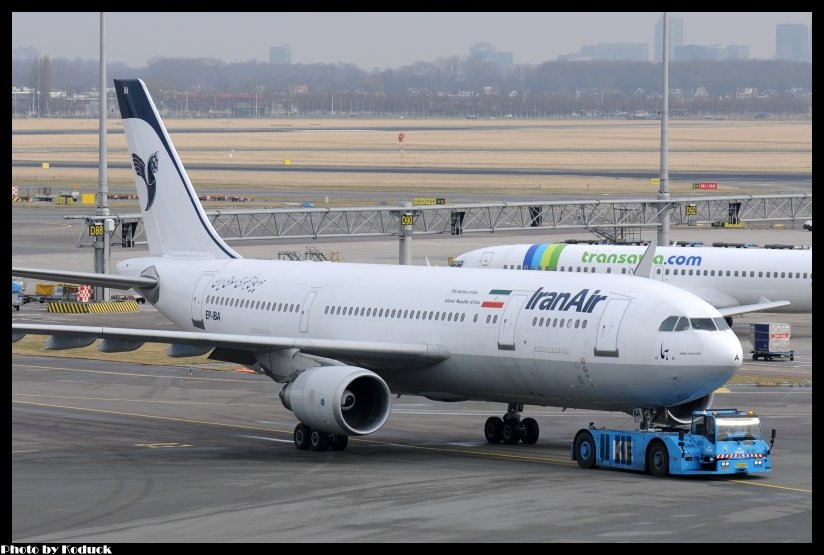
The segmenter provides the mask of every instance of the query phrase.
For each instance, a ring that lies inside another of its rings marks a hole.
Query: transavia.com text
[[[112,551],[110,547],[106,545],[30,545],[3,545],[0,548],[0,555],[111,555]]]

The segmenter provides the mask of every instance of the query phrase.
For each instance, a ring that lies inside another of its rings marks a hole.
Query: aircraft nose
[[[741,343],[738,338],[732,330],[723,331],[709,334],[704,342],[703,363],[704,367],[719,378],[729,380],[740,368],[743,362],[743,351]]]

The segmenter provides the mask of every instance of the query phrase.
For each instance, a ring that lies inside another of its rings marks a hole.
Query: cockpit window
[[[464,261],[462,260],[455,260],[449,265],[452,267],[462,267],[464,263]]]
[[[728,324],[725,318],[721,317],[715,317],[717,318],[713,318],[713,320],[718,330],[724,331],[725,330],[730,329]]]
[[[715,331],[716,329],[715,323],[713,322],[712,318],[694,318],[690,319],[693,330],[698,330]]]
[[[690,326],[689,319],[681,316],[675,326],[674,331],[682,331],[690,329]]]
[[[678,316],[670,316],[663,321],[659,328],[659,331],[670,332],[668,331],[673,331],[675,325],[678,320]]]

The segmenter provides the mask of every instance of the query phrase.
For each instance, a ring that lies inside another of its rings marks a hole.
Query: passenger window
[[[490,323],[491,315],[487,315],[486,319],[486,323],[488,324]]]
[[[475,314],[473,318],[473,323],[477,323],[478,315],[479,314]]]
[[[585,320],[587,319],[583,320],[582,325],[582,329],[585,329],[587,325],[587,320]]]
[[[464,322],[465,316],[464,312],[463,314],[462,312],[460,316],[460,321],[463,322]]]
[[[535,325],[536,327],[537,317],[533,317],[532,324],[533,328]]]
[[[494,317],[493,315],[493,320],[491,321],[494,323],[492,324],[497,323],[498,316],[496,315]]]
[[[563,328],[564,324],[565,319],[564,321],[563,317],[560,321],[559,327]]]

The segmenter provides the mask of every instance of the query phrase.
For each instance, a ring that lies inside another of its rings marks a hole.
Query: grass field
[[[230,171],[188,170],[194,186],[217,186],[228,192],[237,189],[250,191],[258,197],[277,197],[281,190],[301,188],[311,195],[312,189],[333,187],[415,194],[415,191],[528,192],[603,194],[654,194],[658,189],[646,180],[601,177],[404,174],[392,170],[412,167],[433,168],[644,171],[654,178],[660,171],[660,122],[617,120],[255,120],[234,119],[230,120],[165,120],[183,164],[225,164],[238,168]],[[669,122],[668,171],[810,173],[812,162],[812,121],[771,121],[743,122],[678,120]],[[98,120],[20,120],[12,120],[12,131],[57,131],[52,134],[12,135],[12,161],[46,162],[81,161],[98,163],[98,134],[70,132],[97,130]],[[22,186],[49,186],[95,192],[98,185],[98,169],[12,168],[12,183]],[[362,167],[386,169],[380,173],[243,171],[248,167],[283,166],[286,159],[294,167]],[[110,120],[107,148],[111,163],[126,164],[129,158],[120,120]],[[133,192],[132,174],[129,169],[110,168],[107,173],[110,192]],[[670,180],[670,192],[675,195],[692,193],[691,183]],[[397,137],[404,132],[403,151]]]

